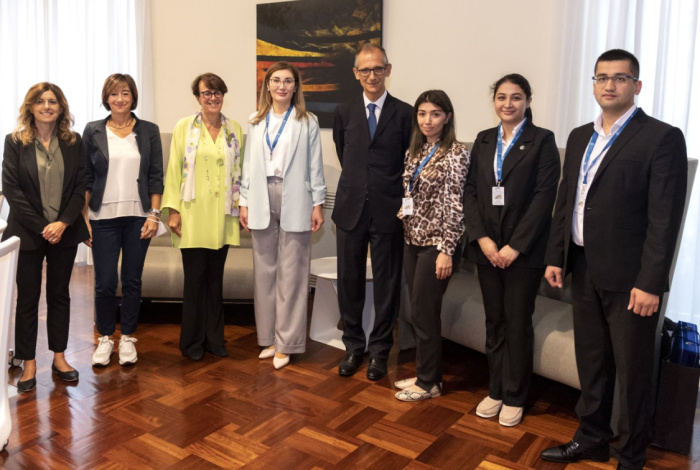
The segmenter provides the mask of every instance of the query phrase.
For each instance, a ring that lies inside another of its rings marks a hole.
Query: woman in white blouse
[[[278,61],[267,70],[261,87],[258,111],[251,116],[243,166],[240,219],[242,226],[252,234],[255,277],[254,304],[259,345],[264,347],[259,357],[263,359],[273,357],[274,368],[279,369],[289,364],[291,354],[303,353],[305,349],[308,287],[310,259],[311,234],[320,229],[323,223],[322,207],[326,193],[318,122],[316,116],[306,110],[299,71],[294,65]]]
[[[134,364],[137,360],[134,333],[137,327],[141,296],[141,275],[150,239],[157,234],[163,188],[163,170],[162,151],[159,128],[153,123],[138,119],[132,111],[137,106],[138,92],[133,78],[127,74],[113,74],[106,79],[102,92],[102,104],[111,114],[105,119],[88,123],[84,131],[83,148],[86,163],[87,185],[84,215],[92,236],[86,243],[93,251],[95,278],[95,311],[96,325],[100,336],[92,360],[93,366],[107,366],[111,358],[117,306],[115,294],[118,280],[117,268],[120,252],[122,257],[121,278],[122,288],[119,354],[120,365]]]

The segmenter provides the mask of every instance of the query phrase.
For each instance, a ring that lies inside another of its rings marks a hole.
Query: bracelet
[[[157,217],[151,218],[153,216],[149,215],[147,218],[147,220],[154,222],[154,223],[158,223],[159,221],[159,219]]]
[[[157,209],[154,209],[152,208],[149,213],[151,215],[152,215],[158,219],[160,219],[161,213],[161,211]]]

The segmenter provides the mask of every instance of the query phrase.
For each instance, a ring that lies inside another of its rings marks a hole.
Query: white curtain
[[[64,92],[75,120],[74,130],[81,134],[87,122],[105,117],[108,113],[101,105],[101,91],[105,79],[112,73],[128,73],[135,79],[139,93],[138,107],[135,111],[141,118],[152,121],[154,117],[150,6],[150,0],[0,0],[0,61],[3,71],[0,75],[0,135],[5,136],[16,127],[19,108],[28,89],[37,82],[47,81],[57,84]],[[89,250],[82,244],[76,262],[89,261]]]
[[[636,103],[650,115],[680,128],[685,134],[690,158],[700,159],[700,135],[697,131],[700,127],[700,43],[698,0],[578,0],[565,2],[560,32],[561,36],[558,108],[551,110],[557,117],[555,132],[561,147],[572,129],[595,118],[600,111],[592,95],[592,82],[595,60],[602,52],[614,48],[622,48],[634,53],[641,63],[640,78],[644,84]],[[697,214],[700,198],[700,186],[696,177],[686,218],[685,226],[665,315],[673,319],[700,323],[700,219]]]

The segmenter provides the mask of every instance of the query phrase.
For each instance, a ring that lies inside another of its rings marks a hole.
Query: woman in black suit
[[[500,120],[499,126],[478,133],[471,153],[472,161],[465,191],[465,218],[469,242],[469,256],[477,265],[486,316],[486,350],[490,372],[489,395],[477,406],[476,415],[487,418],[499,415],[500,425],[515,426],[521,421],[532,372],[534,336],[532,322],[536,294],[544,272],[543,262],[560,171],[560,159],[553,132],[533,125],[530,107],[532,92],[528,81],[518,73],[501,77],[492,87],[495,110]]]
[[[138,119],[133,112],[138,102],[138,90],[131,75],[117,73],[107,77],[102,90],[102,104],[111,113],[107,118],[87,124],[83,134],[87,179],[86,203],[83,214],[92,236],[87,243],[93,250],[95,277],[95,318],[99,337],[97,347],[92,357],[92,366],[106,366],[110,363],[114,342],[110,337],[116,330],[116,289],[118,282],[118,262],[121,253],[121,271],[122,293],[120,319],[119,363],[124,366],[137,362],[134,333],[137,327],[141,296],[141,277],[150,240],[156,235],[159,227],[160,209],[163,186],[163,161],[159,128],[156,124]]]
[[[49,349],[54,352],[52,371],[65,381],[76,381],[79,374],[67,362],[64,355],[69,335],[70,307],[69,284],[78,244],[90,237],[81,214],[84,202],[85,176],[81,137],[70,129],[73,122],[65,96],[59,87],[46,81],[30,88],[20,108],[19,127],[6,137],[3,157],[2,187],[10,208],[7,228],[3,234],[3,240],[16,235],[21,240],[17,278],[17,297],[15,331],[15,358],[24,361],[25,367],[17,386],[19,392],[32,391],[36,385],[36,362],[35,358],[38,323],[38,305],[41,292],[43,259],[47,262],[46,278],[47,326]]]

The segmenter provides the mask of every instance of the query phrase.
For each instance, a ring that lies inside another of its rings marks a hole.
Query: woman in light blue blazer
[[[274,368],[279,369],[289,364],[291,354],[303,353],[305,349],[311,234],[319,230],[324,221],[322,211],[326,193],[318,122],[316,116],[306,110],[299,71],[295,66],[286,62],[277,62],[267,70],[261,88],[258,111],[251,115],[243,166],[240,207],[240,223],[252,234],[255,277],[254,305],[259,346],[265,347],[258,357],[263,359],[272,357]]]

